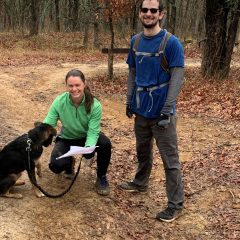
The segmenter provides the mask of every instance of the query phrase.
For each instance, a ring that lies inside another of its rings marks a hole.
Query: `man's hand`
[[[170,123],[170,116],[165,114],[160,114],[160,116],[157,122],[157,126],[164,129],[165,128],[167,128]]]
[[[131,105],[127,104],[126,107],[126,115],[128,118],[132,118],[133,114],[131,107]]]

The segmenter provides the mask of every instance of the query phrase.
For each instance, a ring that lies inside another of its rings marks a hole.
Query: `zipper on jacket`
[[[78,118],[78,114],[77,107],[75,107],[76,111],[76,118]]]

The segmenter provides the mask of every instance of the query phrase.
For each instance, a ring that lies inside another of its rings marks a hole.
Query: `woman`
[[[86,84],[84,75],[80,70],[73,69],[67,73],[65,80],[67,91],[60,95],[54,100],[46,117],[43,122],[55,127],[59,119],[62,125],[60,135],[56,138],[56,143],[52,152],[49,167],[52,172],[58,174],[64,171],[67,178],[74,178],[74,159],[71,157],[67,157],[59,159],[55,159],[70,150],[70,146],[83,146],[87,147],[92,146],[98,146],[95,151],[97,152],[97,169],[96,190],[99,195],[109,195],[109,186],[106,175],[111,156],[111,142],[100,130],[100,126],[102,114],[102,108],[100,103],[91,93],[89,88]],[[88,159],[93,157],[94,153],[90,154],[85,154],[84,157]]]

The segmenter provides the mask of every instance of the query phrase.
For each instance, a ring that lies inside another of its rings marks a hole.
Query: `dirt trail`
[[[109,96],[101,100],[103,107],[103,130],[113,141],[113,150],[112,163],[109,170],[109,179],[112,191],[109,197],[101,197],[96,194],[93,187],[95,179],[95,163],[91,166],[84,162],[79,176],[71,191],[61,199],[36,198],[31,190],[31,186],[25,173],[23,177],[27,183],[23,186],[12,189],[23,194],[24,198],[20,200],[0,198],[0,239],[20,240],[37,239],[41,240],[52,239],[137,239],[216,239],[207,232],[206,228],[208,224],[205,213],[211,209],[216,197],[224,201],[230,201],[232,195],[227,191],[209,190],[202,193],[193,201],[187,202],[185,214],[176,222],[169,225],[157,222],[153,218],[156,212],[162,208],[166,201],[163,180],[162,164],[157,154],[151,180],[153,186],[147,196],[127,195],[116,190],[116,185],[122,180],[133,176],[134,170],[124,173],[118,172],[112,173],[111,171],[122,157],[128,158],[129,151],[134,150],[134,139],[132,131],[133,122],[125,117],[125,107],[122,101]],[[88,78],[107,71],[107,65],[73,64],[67,63],[55,66],[47,65],[20,67],[5,67],[0,69],[0,130],[0,147],[4,146],[7,142],[29,130],[33,126],[33,122],[44,118],[53,99],[65,89],[64,76],[71,68],[80,68]],[[180,113],[178,122],[180,157],[181,161],[190,161],[193,151],[201,150],[210,145],[215,146],[227,143],[240,144],[239,139],[232,137],[232,133],[224,130],[224,126],[219,122],[212,123],[202,119],[182,117]],[[42,157],[44,178],[39,181],[48,191],[57,193],[67,187],[69,183],[61,176],[55,176],[48,169],[47,165],[51,147],[46,149]],[[152,231],[146,233],[141,221],[147,218],[151,218]],[[122,205],[121,198],[129,200],[132,204],[130,214]],[[115,72],[126,71],[126,63],[115,64]],[[160,191],[161,199],[154,202],[153,199],[156,191]],[[130,159],[132,164],[136,159]],[[176,232],[170,231],[175,228]]]

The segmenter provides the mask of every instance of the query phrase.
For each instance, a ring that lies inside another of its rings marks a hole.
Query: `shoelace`
[[[172,208],[168,207],[165,211],[166,214],[172,216],[174,215],[175,210]]]

